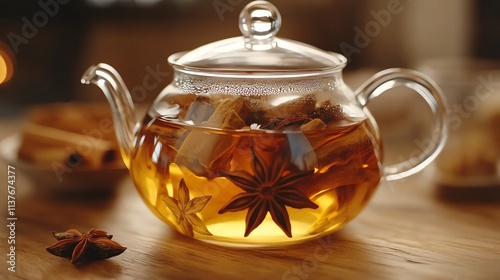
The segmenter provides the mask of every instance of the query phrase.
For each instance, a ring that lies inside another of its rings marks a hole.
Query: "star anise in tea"
[[[96,229],[92,229],[86,233],[82,233],[74,229],[67,230],[69,231],[59,233],[53,232],[53,237],[59,241],[46,248],[48,252],[54,255],[71,259],[71,263],[76,264],[90,260],[96,260],[109,258],[120,254],[127,249],[111,239],[113,236],[102,230]]]
[[[251,147],[253,157],[252,167],[253,175],[244,170],[240,170],[231,172],[220,172],[220,174],[228,179],[238,187],[245,191],[233,197],[231,201],[217,213],[222,214],[228,212],[236,212],[248,209],[246,220],[246,227],[244,235],[246,237],[263,222],[268,212],[270,213],[273,220],[283,231],[288,237],[292,237],[290,221],[286,206],[298,209],[307,208],[315,209],[319,207],[314,203],[305,195],[297,189],[297,183],[303,179],[313,174],[313,170],[301,171],[293,170],[289,170],[287,164],[289,157],[281,155],[274,158],[270,166],[266,166],[264,159]]]
[[[184,179],[181,179],[178,191],[178,200],[168,196],[161,197],[163,200],[174,215],[178,224],[180,225],[180,231],[184,234],[190,237],[193,237],[195,232],[206,235],[212,235],[207,228],[202,220],[195,214],[202,211],[211,198],[213,196],[203,196],[190,199],[189,195],[189,191],[185,183]]]

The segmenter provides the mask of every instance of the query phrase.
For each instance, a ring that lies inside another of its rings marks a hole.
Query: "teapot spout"
[[[130,155],[132,148],[135,130],[139,123],[136,116],[133,102],[130,94],[121,77],[115,69],[109,65],[102,63],[89,67],[80,80],[84,84],[95,84],[103,91],[112,109],[112,113],[115,131],[123,161],[128,169],[130,165]]]

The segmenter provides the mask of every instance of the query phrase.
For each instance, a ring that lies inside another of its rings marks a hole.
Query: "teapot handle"
[[[425,148],[418,156],[399,163],[384,167],[383,173],[387,181],[397,180],[411,175],[420,171],[435,159],[445,144],[448,132],[447,121],[447,105],[442,93],[438,86],[428,78],[422,74],[414,70],[395,68],[380,71],[373,76],[356,90],[355,94],[358,101],[363,108],[367,105],[369,101],[386,91],[394,87],[403,86],[411,89],[417,92],[427,103],[430,107],[433,115],[434,123],[434,129],[430,140],[430,145]]]

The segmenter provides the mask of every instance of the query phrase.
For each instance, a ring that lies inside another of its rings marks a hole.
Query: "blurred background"
[[[81,75],[89,65],[104,62],[111,64],[121,73],[129,88],[140,85],[151,69],[159,69],[163,72],[172,71],[165,60],[170,54],[191,49],[216,40],[240,35],[237,23],[239,12],[250,1],[236,0],[42,0],[38,1],[3,1],[0,5],[0,47],[4,65],[11,65],[4,60],[11,60],[13,67],[3,66],[7,71],[0,85],[0,114],[5,116],[28,104],[75,100],[105,100],[97,87],[83,87],[79,81]],[[424,0],[415,1],[405,0],[366,0],[350,1],[328,0],[274,0],[274,4],[279,8],[284,21],[279,36],[305,42],[325,50],[342,53],[350,59],[346,72],[369,67],[380,69],[390,67],[414,67],[426,59],[448,57],[477,57],[489,59],[500,59],[500,2],[493,0],[444,0],[440,1]],[[139,102],[149,103],[162,88],[170,82],[170,77],[160,77],[158,87],[150,91]]]
[[[241,35],[238,26],[239,13],[249,0],[0,0],[0,164],[9,163],[16,168],[19,221],[19,270],[29,269],[31,275],[19,278],[28,279],[67,274],[71,278],[85,273],[85,277],[113,277],[162,273],[192,277],[197,268],[193,252],[204,248],[173,236],[154,221],[132,190],[132,183],[120,157],[111,126],[110,113],[92,103],[82,107],[60,106],[59,102],[77,101],[105,103],[106,99],[99,87],[80,84],[80,77],[89,66],[102,62],[110,64],[120,73],[129,89],[137,92],[133,100],[141,108],[148,107],[161,90],[172,81],[172,70],[167,61],[168,56],[222,39]],[[229,251],[207,250],[208,254],[222,258],[202,262],[200,273],[221,270],[216,275],[228,276],[222,265],[231,264],[245,274],[246,264],[239,265],[234,261],[252,255],[261,258],[260,274],[276,269],[313,267],[315,278],[341,272],[353,278],[349,269],[386,278],[408,273],[434,279],[467,279],[474,275],[498,275],[499,254],[500,178],[500,0],[270,0],[280,11],[283,21],[278,36],[299,41],[347,56],[349,62],[343,73],[347,84],[354,89],[377,71],[392,67],[406,67],[423,71],[438,83],[448,100],[451,137],[435,163],[420,174],[432,175],[385,182],[374,208],[358,224],[335,238],[335,254],[325,254],[316,262],[316,250],[312,263],[309,258],[318,246],[297,247],[280,264],[274,251],[267,259],[264,253],[248,251],[232,256]],[[432,122],[427,104],[416,94],[403,89],[395,89],[370,102],[369,108],[380,127],[384,145],[384,165],[404,161],[421,152],[429,145]],[[120,260],[73,269],[46,256],[43,247],[53,242],[49,231],[62,231],[71,228],[86,230],[94,227],[109,230],[120,240],[126,240],[132,254]],[[429,191],[437,190],[441,197],[471,201],[496,201],[494,206],[434,203]],[[124,192],[107,200],[92,193],[112,191],[121,186]],[[87,167],[87,159],[95,159],[104,154],[105,161]],[[27,161],[20,153],[22,146],[37,160]],[[8,173],[6,165],[0,165],[0,178]],[[58,195],[52,199],[37,194],[45,192]],[[1,199],[0,208],[7,209],[7,199]],[[59,196],[66,193],[76,192],[76,197]],[[108,162],[110,149],[117,156]],[[105,271],[100,274],[88,274],[97,269]],[[52,147],[54,137],[59,140],[56,147]]]

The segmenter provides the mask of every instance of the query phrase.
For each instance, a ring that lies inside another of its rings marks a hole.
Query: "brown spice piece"
[[[237,212],[248,209],[246,217],[246,227],[244,235],[246,237],[263,222],[268,212],[269,212],[273,220],[283,231],[288,237],[292,238],[292,230],[289,215],[286,206],[297,209],[308,208],[315,209],[319,207],[298,189],[299,182],[313,174],[313,170],[299,171],[286,169],[289,167],[284,163],[290,162],[286,154],[282,157],[278,157],[269,164],[252,148],[252,174],[244,170],[238,170],[230,172],[220,171],[221,174],[238,187],[244,191],[233,197],[229,203],[219,210],[218,214],[223,214],[227,212]]]
[[[320,130],[324,130],[327,126],[321,119],[317,118],[314,119],[300,126],[301,131],[309,131]]]
[[[45,248],[50,253],[54,255],[71,259],[71,264],[76,264],[91,260],[96,260],[109,258],[120,254],[127,249],[111,239],[113,236],[102,230],[96,229],[92,229],[86,233],[82,233],[74,229],[67,230],[69,231],[59,233],[53,232],[53,237],[59,241],[50,246]]]
[[[322,120],[323,122],[328,123],[332,121],[344,119],[345,117],[343,110],[343,109],[340,105],[336,105],[332,104],[329,100],[323,104],[322,105],[321,107],[317,108],[308,115],[312,119],[318,118]]]
[[[262,108],[259,108],[255,113],[259,115],[268,120],[283,120],[295,116],[300,113],[307,115],[315,109],[316,101],[312,94],[302,95],[300,98],[283,99],[283,96],[279,95],[275,95],[261,96],[258,97],[258,103],[261,104]]]
[[[193,130],[189,132],[179,149],[175,162],[180,165],[184,165],[195,174],[199,176],[211,177],[218,175],[209,173],[209,170],[219,170],[226,166],[229,159],[224,162],[219,161],[223,156],[236,145],[236,142],[231,136],[223,134],[206,134],[205,132]],[[248,106],[243,98],[238,98],[234,99],[226,99],[221,101],[211,116],[200,124],[206,127],[225,129],[239,129],[246,125],[244,119],[248,111]]]
[[[181,232],[189,237],[193,237],[195,232],[199,234],[212,235],[209,231],[204,223],[197,215],[197,213],[202,211],[212,197],[213,196],[202,196],[191,199],[189,195],[189,191],[183,178],[180,180],[178,195],[177,199],[163,194],[162,199],[175,216]]]

